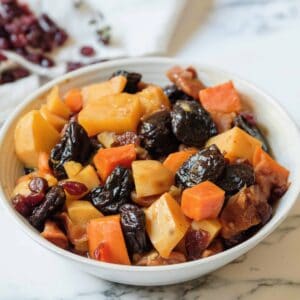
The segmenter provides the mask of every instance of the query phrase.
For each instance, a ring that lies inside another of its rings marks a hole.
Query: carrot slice
[[[167,168],[174,173],[178,172],[177,171],[186,160],[192,155],[198,152],[198,150],[196,149],[188,149],[190,150],[185,150],[169,154],[167,158],[164,160],[163,165]]]
[[[90,257],[104,261],[113,263],[120,264],[130,265],[130,262],[125,242],[120,223],[120,215],[112,215],[114,216],[109,216],[93,219],[88,223],[87,228],[87,232],[89,249],[89,253]]]
[[[183,212],[186,216],[190,218],[198,221],[206,219],[215,219],[220,212],[224,202],[225,194],[224,190],[223,190],[211,182],[209,181],[205,181],[191,188],[185,189],[182,195],[181,208]]]
[[[104,149],[99,149],[93,160],[98,173],[103,181],[105,182],[107,178],[117,165],[124,167],[130,167],[132,162],[136,159],[136,153],[134,144],[130,144],[122,146]]]
[[[50,169],[49,162],[49,154],[45,152],[40,152],[38,158],[38,169],[40,173],[45,174],[52,174],[51,167]]]
[[[237,112],[241,110],[241,101],[239,96],[231,81],[212,87],[207,88],[199,91],[199,95],[200,101],[204,108],[209,112],[214,111],[228,113],[233,112]]]
[[[74,88],[74,89],[69,90],[64,97],[64,99],[65,103],[72,112],[75,113],[79,112],[82,108],[83,104],[82,93],[81,95],[81,90],[79,89]]]

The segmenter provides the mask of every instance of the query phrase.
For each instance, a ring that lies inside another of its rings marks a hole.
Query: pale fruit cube
[[[85,104],[90,101],[99,100],[101,97],[106,96],[118,94],[122,92],[126,86],[127,80],[124,76],[116,76],[107,81],[90,85],[86,86],[82,88],[82,95],[84,104]]]
[[[142,107],[144,116],[150,115],[156,111],[164,109],[170,109],[170,102],[168,98],[164,93],[161,87],[153,85],[150,85],[137,94],[140,100]]]
[[[48,111],[65,119],[67,119],[70,117],[71,113],[70,109],[68,107],[62,100],[59,94],[59,90],[58,86],[54,86],[47,96],[47,107]]]
[[[78,173],[78,174],[73,177],[70,178],[71,181],[76,181],[82,183],[87,187],[89,191],[94,188],[100,185],[100,181],[96,172],[93,166],[89,165],[85,167]]]
[[[213,239],[217,236],[220,231],[222,227],[222,226],[219,220],[217,219],[204,219],[206,220],[196,221],[194,220],[191,225],[192,229],[197,230],[204,230],[209,233],[209,244],[211,243]]]
[[[51,124],[56,130],[61,131],[61,130],[67,122],[67,120],[49,111],[46,104],[45,104],[41,106],[40,111],[41,114],[43,118]]]
[[[77,175],[83,168],[83,167],[80,163],[73,161],[68,161],[66,162],[65,162],[63,166],[64,166],[65,171],[69,179]]]
[[[60,138],[59,134],[52,125],[51,125],[41,116],[40,112],[36,110],[32,110],[19,119],[15,129],[14,136],[14,140],[16,153],[19,159],[28,167],[38,167],[38,160],[39,152],[43,152],[50,153],[51,149],[56,145]]]
[[[74,224],[87,224],[90,220],[101,217],[104,215],[94,207],[89,201],[84,201],[76,200],[71,202],[67,203],[67,208],[68,214],[70,218]]]
[[[136,131],[142,112],[141,106],[138,97],[135,95],[123,93],[116,95],[103,97],[96,101],[89,101],[85,107],[81,111],[78,116],[78,121],[80,125],[82,125],[90,137],[104,131],[108,131],[118,133],[123,133],[127,131]]]
[[[153,245],[162,257],[168,258],[171,252],[184,236],[190,225],[189,223],[183,214],[179,205],[168,193],[165,193],[147,209],[145,209],[146,221],[146,229],[149,237]]]
[[[132,163],[132,169],[136,192],[138,198],[161,194],[165,192],[169,191],[170,187],[174,184],[174,173],[162,165],[159,161],[153,160],[139,160]]]
[[[209,139],[206,144],[206,146],[210,146],[210,145],[214,144],[218,147],[221,152],[225,153],[225,157],[232,161],[233,160],[238,158],[242,158],[246,159],[251,163],[253,159],[253,155],[256,147],[261,147],[262,143],[258,140],[247,133],[243,130],[238,127],[233,127],[233,128]]]

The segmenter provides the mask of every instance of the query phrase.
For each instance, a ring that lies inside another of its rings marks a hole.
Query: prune
[[[176,138],[172,131],[170,113],[165,110],[154,113],[144,120],[139,127],[139,136],[141,140],[141,146],[145,148],[149,153],[156,157],[174,152],[178,147],[179,143]]]
[[[28,185],[29,189],[33,192],[40,193],[45,193],[48,188],[48,181],[41,177],[34,177],[29,183]]]
[[[181,166],[177,172],[175,177],[177,185],[184,187],[191,187],[200,183],[204,181],[209,180],[215,183],[223,172],[226,163],[225,159],[219,150],[215,145],[212,145],[207,148],[205,148],[193,155]]]
[[[91,142],[86,132],[83,127],[76,122],[71,122],[67,127],[65,132],[61,140],[51,151],[50,155],[49,164],[52,169],[55,176],[59,179],[66,178],[66,174],[63,165],[66,162],[72,160],[81,163],[85,163],[89,158],[93,150]]]
[[[120,209],[120,220],[122,228],[123,233],[125,238],[127,248],[130,254],[147,252],[148,248],[148,240],[146,235],[145,222],[145,215],[143,210],[137,206],[132,204],[123,204]]]
[[[241,114],[234,118],[234,125],[242,129],[252,136],[261,141],[262,143],[262,147],[264,151],[268,152],[270,151],[270,147],[267,140],[256,125],[252,123],[252,124]]]
[[[174,133],[178,140],[187,145],[192,146],[198,147],[202,147],[207,140],[212,136],[217,135],[217,129],[215,124],[209,114],[195,101],[180,100],[176,102],[171,113],[172,123],[172,128]]]
[[[190,260],[195,260],[200,258],[204,250],[208,247],[209,241],[209,237],[210,237],[208,232],[203,230],[189,230],[186,235],[185,238],[185,246],[187,254],[187,259]]]
[[[30,217],[29,216],[29,221],[34,227],[38,229],[42,229],[44,223],[48,217],[49,217],[58,211],[62,208],[65,202],[66,198],[65,193],[62,187],[60,186],[52,186],[45,196],[45,200],[34,209]]]
[[[195,100],[195,99],[185,93],[181,90],[174,84],[166,86],[164,89],[163,88],[165,94],[169,99],[172,104],[175,104],[177,100]]]
[[[130,170],[122,167],[121,166],[117,166],[110,175],[107,179],[105,184],[103,188],[99,187],[96,188],[91,191],[89,196],[94,206],[98,209],[105,215],[114,214],[118,213],[121,206],[126,203],[130,202],[131,198],[131,191],[133,190],[134,186],[132,175]]]
[[[242,164],[234,164],[226,165],[225,169],[222,175],[217,182],[217,185],[221,187],[228,194],[233,194],[239,191],[242,187],[247,186],[253,185],[255,182],[254,171],[252,166],[248,164],[244,163],[240,163]]]
[[[119,76],[121,75],[122,76],[126,77],[127,81],[126,85],[123,92],[125,92],[133,94],[137,92],[138,90],[138,85],[141,80],[142,76],[141,74],[133,72],[129,72],[125,70],[118,70],[112,74],[112,77]]]

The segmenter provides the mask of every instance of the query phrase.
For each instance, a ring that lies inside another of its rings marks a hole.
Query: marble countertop
[[[119,299],[215,299],[229,300],[234,299],[245,300],[270,299],[274,300],[289,299],[300,299],[300,201],[299,200],[288,217],[277,230],[255,248],[232,263],[206,276],[186,283],[164,287],[134,287],[111,283],[96,278],[82,272],[34,243],[0,210],[0,234],[1,238],[0,273],[0,299],[11,300],[56,299],[68,300]],[[275,96],[300,126],[300,58],[300,0],[190,0],[170,46],[169,55],[193,59],[234,72],[253,82]]]

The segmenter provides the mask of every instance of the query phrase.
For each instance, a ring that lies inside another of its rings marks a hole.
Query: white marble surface
[[[1,241],[0,264],[0,300],[20,299],[24,300],[43,299],[83,300],[92,299],[218,299],[226,300],[233,299],[253,300],[262,299],[280,300],[285,299],[300,299],[300,202],[298,201],[287,220],[266,240],[242,258],[207,276],[187,283],[166,287],[138,288],[105,282],[84,273],[38,246],[20,231],[14,223],[0,210],[0,231]],[[300,58],[300,0],[191,0],[186,8],[185,13],[170,46],[169,55],[194,59],[232,71],[257,84],[274,95],[300,125]]]

